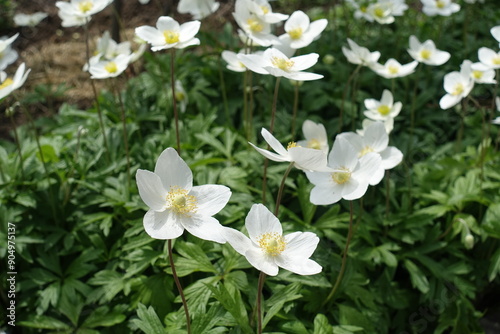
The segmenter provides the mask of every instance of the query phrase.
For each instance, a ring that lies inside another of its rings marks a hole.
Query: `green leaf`
[[[109,327],[123,322],[127,317],[120,312],[116,311],[110,311],[108,306],[103,306],[96,309],[91,313],[89,317],[86,318],[81,327],[93,328],[100,327]]]
[[[139,302],[137,313],[139,319],[133,319],[132,322],[140,329],[147,334],[163,334],[167,333],[163,325],[158,316],[152,307],[146,308],[147,307]]]
[[[215,268],[206,254],[199,246],[193,243],[187,242],[176,242],[175,249],[183,256],[176,259],[176,263],[175,263],[178,276],[183,277],[197,271],[205,272],[218,273],[217,269]]]
[[[415,287],[419,289],[422,293],[426,294],[429,290],[429,283],[426,276],[422,273],[422,272],[411,260],[405,259],[404,264],[408,271],[410,275],[410,277],[413,287]]]
[[[341,324],[344,329],[346,325],[353,326],[358,326],[364,329],[366,333],[375,333],[376,331],[374,330],[373,323],[363,314],[359,311],[353,307],[347,306],[343,304],[339,304],[339,320],[340,326]]]
[[[44,329],[63,331],[64,330],[71,330],[72,328],[67,324],[61,321],[51,317],[42,315],[36,315],[33,320],[23,321],[19,321],[19,325],[33,328]]]
[[[214,303],[207,312],[199,313],[197,317],[193,319],[192,328],[192,333],[205,333],[211,330],[215,325],[218,322],[224,317],[225,311],[220,303]]]
[[[293,283],[274,292],[272,296],[267,300],[265,302],[265,310],[267,310],[262,325],[263,329],[269,321],[282,309],[284,304],[287,302],[301,298],[303,296],[299,292],[302,286],[300,283]]]
[[[184,293],[187,300],[189,306],[189,310],[194,314],[202,314],[206,313],[207,305],[212,293],[211,289],[209,287],[214,287],[221,278],[217,276],[210,276],[198,280],[184,289]],[[175,300],[177,302],[182,302],[180,296],[177,296]]]
[[[317,314],[317,315],[314,320],[314,330],[313,334],[331,334],[333,330],[332,326],[330,325],[326,316],[322,314]]]
[[[491,258],[491,262],[488,271],[488,278],[489,282],[492,282],[500,272],[500,247],[493,255]]]
[[[483,220],[482,227],[486,233],[490,236],[495,238],[500,239],[500,203],[496,203],[489,206],[487,210]]]
[[[427,207],[426,207],[415,212],[415,214],[428,215],[432,216],[432,217],[436,218],[444,216],[447,212],[453,210],[453,208],[446,205],[442,205],[439,204]]]
[[[333,334],[353,334],[357,332],[364,331],[363,327],[345,325],[341,325],[339,326],[333,326]]]

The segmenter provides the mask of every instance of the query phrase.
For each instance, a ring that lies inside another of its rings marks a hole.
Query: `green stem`
[[[259,277],[258,283],[257,300],[257,332],[258,334],[262,334],[262,295],[263,287],[266,276],[266,274],[261,271]]]
[[[292,122],[291,131],[292,137],[292,141],[295,137],[296,125],[296,120],[298,111],[299,93],[299,87],[298,82],[295,82],[294,85],[294,100],[293,107]]]
[[[385,174],[386,182],[386,201],[385,206],[386,206],[385,210],[386,209],[385,215],[386,213],[386,220],[389,216],[390,210],[390,172],[389,170],[386,170],[386,176]]]
[[[172,274],[177,288],[182,301],[185,314],[186,318],[187,334],[191,334],[191,326],[190,319],[187,302],[184,294],[182,286],[177,275],[174,263],[172,251],[172,240],[168,238],[167,244],[169,256],[169,260],[172,271]]]
[[[274,215],[277,216],[278,214],[281,201],[284,188],[286,180],[290,172],[294,166],[294,162],[290,162],[290,163],[286,171],[285,172],[281,182],[277,196],[275,207]]]
[[[19,139],[19,137],[17,131],[17,126],[13,117],[12,112],[9,116],[10,119],[12,124],[14,136],[15,141],[19,156],[20,160],[20,168],[22,180],[24,181],[25,177],[24,176],[24,164],[22,155],[21,146]]]
[[[130,171],[131,167],[130,160],[130,156],[128,142],[128,137],[126,123],[126,119],[125,110],[123,102],[121,95],[116,86],[115,81],[113,78],[111,81],[113,90],[119,102],[120,107],[122,124],[124,145],[126,153],[127,169],[127,182],[128,188],[130,191],[131,183],[131,178]]]
[[[175,95],[175,84],[174,67],[175,49],[171,47],[171,55],[170,70],[171,88],[173,105],[175,124],[176,141],[177,149],[178,154],[180,155],[181,151],[180,141],[179,126],[179,118],[178,114],[177,103]]]
[[[341,108],[339,118],[339,128],[338,132],[340,133],[342,132],[343,120],[343,116],[345,108],[345,102],[350,85],[355,76],[357,75],[361,68],[361,65],[358,65],[354,71],[351,74],[348,79],[346,84],[345,85],[343,93],[342,98]]]
[[[336,281],[331,291],[325,300],[322,304],[323,306],[329,302],[332,299],[340,285],[342,279],[345,272],[346,265],[347,259],[347,255],[350,243],[352,238],[353,232],[353,206],[352,201],[349,202],[350,206],[350,218],[348,234],[344,251],[342,261],[341,268],[338,276],[337,277]]]
[[[232,126],[231,119],[230,117],[228,104],[227,95],[224,77],[222,69],[222,63],[221,58],[219,58],[218,65],[220,83],[223,101],[224,111],[226,119],[226,122],[227,126]]]
[[[271,113],[271,119],[270,128],[269,132],[272,134],[274,130],[275,116],[276,118],[277,101],[279,88],[280,82],[281,77],[277,77],[276,80],[274,92],[272,108]]]

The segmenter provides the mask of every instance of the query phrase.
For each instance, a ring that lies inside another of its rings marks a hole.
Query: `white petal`
[[[140,26],[142,27],[137,27],[135,30],[135,34],[140,38],[145,41],[153,45],[161,45],[165,44],[165,39],[162,33],[153,27],[149,26]]]
[[[295,162],[295,166],[300,169],[312,171],[323,171],[327,169],[327,156],[323,152],[323,151],[310,148],[298,147],[294,147],[289,149],[290,159]]]
[[[288,156],[288,152],[287,151],[284,147],[267,129],[263,128],[262,127],[261,134],[262,136],[269,145],[274,151],[280,155],[284,156]]]
[[[167,16],[162,16],[158,18],[156,25],[157,29],[161,32],[166,31],[179,31],[180,28],[178,22],[172,18]]]
[[[365,129],[364,138],[366,143],[369,143],[370,147],[376,152],[380,152],[387,148],[388,142],[389,142],[389,138],[384,125],[382,122],[375,122]]]
[[[336,187],[332,185],[328,186],[316,186],[311,190],[310,197],[310,203],[317,205],[329,205],[338,202],[342,197],[341,191],[335,191]]]
[[[311,232],[295,232],[289,234],[285,236],[285,241],[286,245],[285,249],[282,254],[283,255],[293,259],[304,258],[308,258],[312,255],[316,248],[320,240],[317,235]]]
[[[401,151],[395,147],[389,146],[391,147],[388,147],[380,153],[382,160],[381,164],[382,166],[385,170],[394,168],[396,166],[402,161],[403,157],[403,155]]]
[[[335,139],[332,150],[329,155],[328,159],[330,167],[335,168],[340,168],[338,167],[346,168],[350,170],[354,170],[358,163],[358,153],[350,143],[345,139],[339,136]]]
[[[268,151],[257,147],[251,143],[248,143],[261,154],[267,158],[273,161],[281,162],[285,162],[285,161],[289,162],[290,160],[290,158],[288,154],[288,152],[286,156],[279,155]]]
[[[291,70],[292,71],[301,71],[309,68],[316,64],[318,60],[319,56],[319,55],[315,53],[310,54],[294,57],[293,56],[290,60],[294,62],[294,64]]]
[[[180,33],[179,37],[181,42],[184,42],[192,39],[198,32],[200,28],[201,22],[199,21],[190,21],[192,22],[187,22],[181,25],[180,28]]]
[[[163,186],[160,177],[154,173],[146,170],[138,169],[136,175],[136,180],[139,192],[141,198],[147,206],[156,211],[161,211],[165,210],[166,206],[166,198],[167,192]]]
[[[196,213],[205,216],[211,216],[217,213],[224,208],[228,201],[231,195],[231,191],[228,187],[221,185],[203,185],[201,186],[194,186],[188,194],[196,197],[197,207]]]
[[[320,273],[322,271],[322,267],[316,262],[312,260],[308,259],[303,259],[299,260],[299,261],[282,256],[277,256],[275,260],[278,266],[297,274],[302,275],[312,275]]]
[[[162,212],[157,212],[150,209],[145,215],[143,221],[144,227],[146,232],[152,237],[156,239],[174,239],[178,237],[183,233],[184,229],[177,219],[175,214],[169,210]]]
[[[445,110],[450,108],[454,106],[459,103],[462,98],[461,96],[457,96],[449,94],[446,94],[440,99],[439,104],[441,108],[441,109]]]
[[[264,205],[260,204],[253,204],[245,220],[245,225],[249,234],[251,240],[257,244],[259,239],[263,234],[270,233],[276,233],[281,236],[282,234],[282,227],[279,221]]]
[[[382,158],[381,158],[380,154],[371,152],[365,155],[359,159],[359,168],[353,172],[353,177],[360,182],[364,180],[368,181],[371,176],[381,165]]]
[[[161,178],[164,188],[168,190],[172,186],[176,186],[186,190],[190,190],[192,186],[192,173],[189,167],[173,148],[169,147],[161,153],[156,163],[155,169],[155,173]]]
[[[223,235],[227,242],[241,255],[245,256],[246,252],[253,247],[251,240],[245,235],[239,231],[232,228],[224,227],[223,230]]]
[[[195,236],[201,239],[222,243],[226,243],[224,228],[219,222],[218,220],[212,217],[195,215],[191,217],[186,217],[181,215],[177,215],[183,227],[189,232]]]
[[[279,268],[272,257],[265,255],[261,250],[256,248],[252,248],[246,252],[245,256],[251,265],[261,271],[270,276],[275,276],[278,274]]]

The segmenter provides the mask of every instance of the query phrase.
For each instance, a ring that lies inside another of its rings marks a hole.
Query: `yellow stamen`
[[[263,29],[264,28],[262,24],[257,18],[253,17],[250,18],[246,20],[250,30],[255,33],[256,32],[261,32]]]
[[[179,34],[177,31],[167,30],[165,31],[163,31],[164,38],[166,43],[169,44],[173,44],[179,42]]]
[[[445,2],[441,0],[437,0],[436,3],[437,8],[441,9],[445,7]]]
[[[343,184],[349,181],[351,177],[351,173],[350,170],[344,167],[339,168],[343,171],[332,173],[332,179],[338,184]]]
[[[13,84],[13,80],[10,78],[8,78],[4,80],[0,85],[0,90],[5,88]]]
[[[367,9],[367,7],[366,6],[362,6],[359,8],[361,12],[366,13]]]
[[[388,70],[390,74],[394,74],[393,75],[398,73],[399,71],[399,67],[391,65],[392,66],[388,66]]]
[[[93,2],[91,1],[83,1],[78,4],[78,6],[79,10],[84,13],[88,12],[89,11],[93,8]]]
[[[166,200],[169,208],[176,213],[190,217],[194,213],[197,211],[197,202],[196,197],[192,195],[188,195],[188,191],[184,189],[180,188],[176,186],[171,186],[170,190],[166,196]]]
[[[495,65],[500,65],[500,55],[495,56],[492,60],[492,63]]]
[[[385,116],[389,114],[391,110],[391,108],[389,106],[385,105],[380,105],[377,109],[377,110],[381,115]]]
[[[115,62],[111,61],[112,62],[109,62],[104,66],[105,70],[109,73],[116,73],[118,69],[118,68]]]
[[[376,8],[374,11],[374,15],[379,18],[383,18],[385,15],[385,11],[381,8]]]
[[[268,14],[270,12],[270,8],[266,6],[261,6],[261,7],[263,14]]]
[[[483,72],[478,70],[474,70],[473,72],[472,70],[472,74],[475,79],[480,79],[482,78],[484,73]]]
[[[431,55],[431,51],[427,50],[428,49],[425,49],[421,50],[420,54],[421,58],[426,60],[430,59]]]
[[[359,152],[358,157],[361,157],[367,154],[368,153],[374,152],[374,149],[373,148],[369,146],[366,146]]]
[[[291,39],[295,40],[300,38],[301,37],[303,33],[303,29],[301,27],[297,27],[297,28],[290,30],[288,33]]]
[[[283,236],[275,232],[269,232],[260,236],[258,240],[259,247],[268,255],[272,256],[276,256],[280,254],[285,250],[286,244],[285,240]]]
[[[451,95],[458,96],[456,95],[461,95],[464,91],[464,87],[462,83],[457,83],[454,87],[453,92],[452,90]]]
[[[279,68],[284,71],[289,71],[289,70],[294,64],[294,62],[290,60],[285,58],[273,57],[272,56],[271,62],[274,66]]]
[[[319,149],[317,150],[321,149],[321,145],[319,141],[316,139],[312,139],[308,141],[307,146],[308,148]]]
[[[289,142],[287,146],[287,150],[291,149],[289,148],[300,147],[296,142],[292,141],[293,142]]]

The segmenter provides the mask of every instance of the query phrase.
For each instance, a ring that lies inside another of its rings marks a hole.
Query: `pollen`
[[[315,149],[319,149],[317,150],[321,149],[321,145],[319,141],[316,139],[312,139],[307,142],[307,147],[310,148]]]
[[[164,38],[166,43],[169,44],[173,44],[179,42],[179,34],[177,31],[167,30],[165,31],[163,31]]]
[[[116,73],[118,69],[118,68],[115,62],[111,61],[112,62],[109,62],[104,66],[105,70],[109,73]]]
[[[385,11],[381,8],[376,8],[374,11],[374,15],[379,18],[383,18],[385,15]]]
[[[288,33],[291,39],[296,40],[301,38],[303,33],[303,29],[301,27],[297,27],[297,28],[290,30]]]
[[[399,73],[399,67],[395,66],[388,66],[388,69],[389,73],[394,75],[398,73]]]
[[[248,24],[250,30],[255,33],[258,32],[262,32],[262,31],[264,28],[262,24],[257,18],[252,17],[247,20],[247,24]]]
[[[475,79],[480,79],[482,78],[484,73],[483,72],[478,70],[474,70],[473,72],[472,70],[472,74]]]
[[[430,59],[431,55],[431,51],[427,49],[422,49],[424,50],[421,50],[420,54],[421,58],[426,60]]]
[[[293,142],[289,142],[287,146],[287,150],[291,149],[289,148],[300,147],[296,142],[292,141]]]
[[[0,90],[5,88],[13,84],[13,80],[10,78],[8,78],[4,80],[0,85]]]
[[[84,13],[86,13],[92,9],[93,7],[93,2],[91,1],[81,1],[78,5],[79,10]]]
[[[277,57],[272,57],[271,62],[274,66],[284,71],[289,71],[292,66],[294,65],[294,61],[289,60],[289,59]]]
[[[332,173],[332,180],[338,184],[343,184],[349,181],[351,177],[351,173],[349,169],[344,167],[339,168],[343,171],[341,171]]]
[[[366,146],[359,152],[358,157],[361,157],[369,153],[374,152],[374,149],[373,148],[369,146]]]
[[[498,56],[493,57],[492,62],[494,65],[500,65],[500,55],[496,55]]]
[[[440,9],[444,8],[445,6],[445,2],[441,0],[437,0],[436,3],[436,7]]]
[[[286,243],[284,237],[278,233],[274,232],[269,232],[260,236],[258,240],[259,247],[268,255],[275,256],[280,255],[284,251],[286,247]]]
[[[387,105],[380,105],[377,109],[377,110],[381,115],[385,116],[389,114],[391,110],[391,108]]]
[[[270,11],[269,7],[265,6],[261,6],[262,11],[264,15],[269,13]]]
[[[451,95],[458,96],[456,95],[461,95],[464,91],[464,87],[462,83],[457,83],[454,87],[452,93],[451,91]]]
[[[194,213],[196,213],[197,209],[197,202],[196,197],[192,195],[188,195],[188,191],[184,189],[180,188],[176,186],[171,186],[169,191],[166,197],[168,208],[178,214],[190,217]]]

